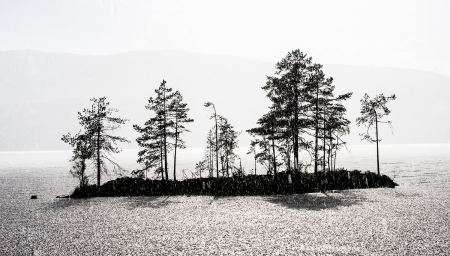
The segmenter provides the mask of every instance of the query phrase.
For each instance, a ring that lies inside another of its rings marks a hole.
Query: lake
[[[68,195],[77,184],[77,180],[69,174],[71,151],[37,152],[0,152],[0,255],[167,255],[262,255],[445,255],[449,255],[450,219],[450,144],[433,145],[382,145],[380,151],[381,172],[392,177],[401,186],[394,188],[361,189],[292,195],[248,196],[230,197],[197,196],[145,197],[120,197],[81,199],[56,199],[55,195]],[[376,149],[374,145],[354,145],[338,154],[337,167],[376,171]],[[178,168],[192,170],[202,156],[203,149],[185,149],[180,155]],[[125,150],[114,159],[125,168],[131,170],[139,166],[135,163],[137,150]],[[244,155],[247,149],[243,148],[237,151],[243,158],[242,163],[246,170],[253,168],[252,158]],[[30,200],[30,195],[37,195],[39,200]],[[263,169],[258,166],[258,173],[264,173]],[[115,177],[111,174],[102,180]]]
[[[78,180],[70,175],[69,170],[72,164],[70,160],[72,151],[30,151],[28,152],[0,152],[0,197],[7,198],[27,198],[31,195],[37,195],[41,197],[53,198],[58,195],[68,195],[77,184]],[[450,144],[403,144],[399,145],[380,145],[380,157],[381,173],[389,176],[402,186],[415,185],[422,182],[420,177],[428,176],[427,183],[431,180],[438,182],[448,182],[450,170]],[[347,149],[343,149],[338,153],[336,167],[343,167],[349,170],[376,171],[376,145],[349,145]],[[192,177],[191,171],[195,171],[195,164],[203,158],[204,148],[189,148],[178,151],[177,177]],[[136,162],[138,149],[128,149],[114,155],[114,160],[129,172],[140,167]],[[242,159],[242,165],[247,173],[254,172],[254,161],[251,155],[247,155],[248,148],[239,148],[235,151]],[[102,182],[118,176],[113,173],[102,176]],[[262,175],[266,172],[262,166],[257,165],[257,173]],[[309,156],[303,152],[300,156],[300,160],[309,161]],[[169,176],[172,177],[173,163],[169,160]],[[91,175],[89,180],[94,183],[97,179]],[[153,173],[149,172],[148,176],[152,177]]]

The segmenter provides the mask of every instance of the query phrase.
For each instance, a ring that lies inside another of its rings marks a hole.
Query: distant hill
[[[134,141],[138,134],[132,129],[132,124],[143,124],[151,113],[143,107],[164,78],[168,86],[180,91],[191,110],[189,115],[196,120],[188,127],[191,131],[185,138],[188,147],[204,147],[206,134],[213,122],[208,119],[210,110],[202,106],[205,101],[215,102],[219,114],[226,116],[238,131],[244,131],[239,138],[241,146],[248,146],[249,137],[244,130],[254,127],[257,119],[265,113],[270,103],[261,87],[265,84],[266,76],[274,74],[276,64],[244,58],[173,51],[134,52],[105,56],[89,56],[61,53],[49,53],[34,51],[9,51],[0,53],[0,151],[29,150],[49,150],[70,149],[59,138],[67,132],[75,133],[80,129],[76,113],[90,106],[89,98],[106,96],[112,107],[119,109],[118,115],[131,120],[118,133],[133,141],[130,145],[121,145],[122,148],[138,147]],[[359,100],[365,92],[374,95],[378,93],[396,94],[399,98],[391,104],[392,115],[388,118],[393,121],[394,136],[390,134],[389,127],[382,127],[381,137],[384,143],[450,143],[450,122],[448,117],[450,88],[450,78],[443,75],[407,69],[341,66],[324,64],[324,70],[327,76],[333,76],[337,93],[354,92],[353,98],[346,103],[349,118],[353,123],[359,113]],[[350,143],[361,143],[357,134],[365,130],[354,127],[346,140]]]

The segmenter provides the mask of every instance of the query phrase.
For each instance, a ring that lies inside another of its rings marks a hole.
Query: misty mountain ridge
[[[208,101],[215,103],[218,114],[225,116],[236,129],[243,132],[238,138],[240,147],[248,147],[250,138],[245,130],[256,126],[256,121],[267,112],[270,103],[261,87],[265,85],[267,76],[275,75],[275,63],[259,61],[246,58],[173,51],[133,52],[102,56],[94,56],[63,53],[50,53],[34,51],[9,51],[0,53],[0,151],[29,150],[48,150],[71,149],[59,139],[68,132],[75,133],[80,130],[76,113],[91,106],[89,98],[106,96],[112,108],[119,109],[117,116],[130,119],[117,133],[133,142],[120,148],[136,148],[135,138],[139,135],[132,129],[132,124],[142,125],[153,113],[145,109],[149,97],[155,97],[154,91],[164,79],[169,87],[180,91],[190,109],[189,116],[196,121],[186,127],[192,131],[184,136],[187,147],[205,147],[207,133],[214,123],[208,118],[212,111],[202,105]],[[450,143],[450,123],[448,119],[450,84],[450,78],[441,74],[399,68],[363,67],[324,64],[324,71],[327,77],[333,76],[337,94],[353,92],[352,98],[343,104],[348,108],[347,118],[351,121],[351,134],[344,139],[350,144],[361,143],[358,134],[365,131],[364,127],[356,127],[355,120],[359,114],[361,97],[367,92],[372,97],[380,93],[387,95],[395,94],[399,98],[387,105],[393,112],[384,119],[393,121],[394,136],[387,125],[380,126],[380,136],[383,144],[412,143]]]

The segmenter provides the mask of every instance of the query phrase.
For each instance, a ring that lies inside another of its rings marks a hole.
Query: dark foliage
[[[316,175],[311,173],[294,173],[280,172],[277,176],[265,175],[252,175],[236,177],[205,178],[187,179],[182,181],[164,180],[155,180],[125,177],[106,182],[98,188],[95,184],[81,188],[77,187],[71,196],[73,198],[103,197],[120,196],[151,196],[184,195],[240,196],[264,195],[285,194],[297,194],[333,190],[386,187],[393,188],[398,185],[387,176],[379,176],[375,173],[369,172],[362,172],[357,170],[351,171],[341,169],[334,172],[329,172],[325,174],[320,172]]]

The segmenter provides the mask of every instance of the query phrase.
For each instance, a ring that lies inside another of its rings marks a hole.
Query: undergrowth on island
[[[70,197],[75,198],[104,197],[131,196],[156,196],[179,195],[201,195],[224,196],[243,196],[308,193],[332,190],[356,189],[386,187],[393,188],[399,185],[386,175],[379,176],[375,173],[371,172],[362,172],[358,170],[348,171],[344,169],[340,169],[335,171],[324,173],[320,172],[317,174],[301,172],[282,172],[275,175],[252,175],[214,178],[203,178],[187,179],[179,181],[167,180],[156,180],[128,177],[124,177],[109,181],[103,184],[99,188],[95,185],[88,185],[76,188]]]

